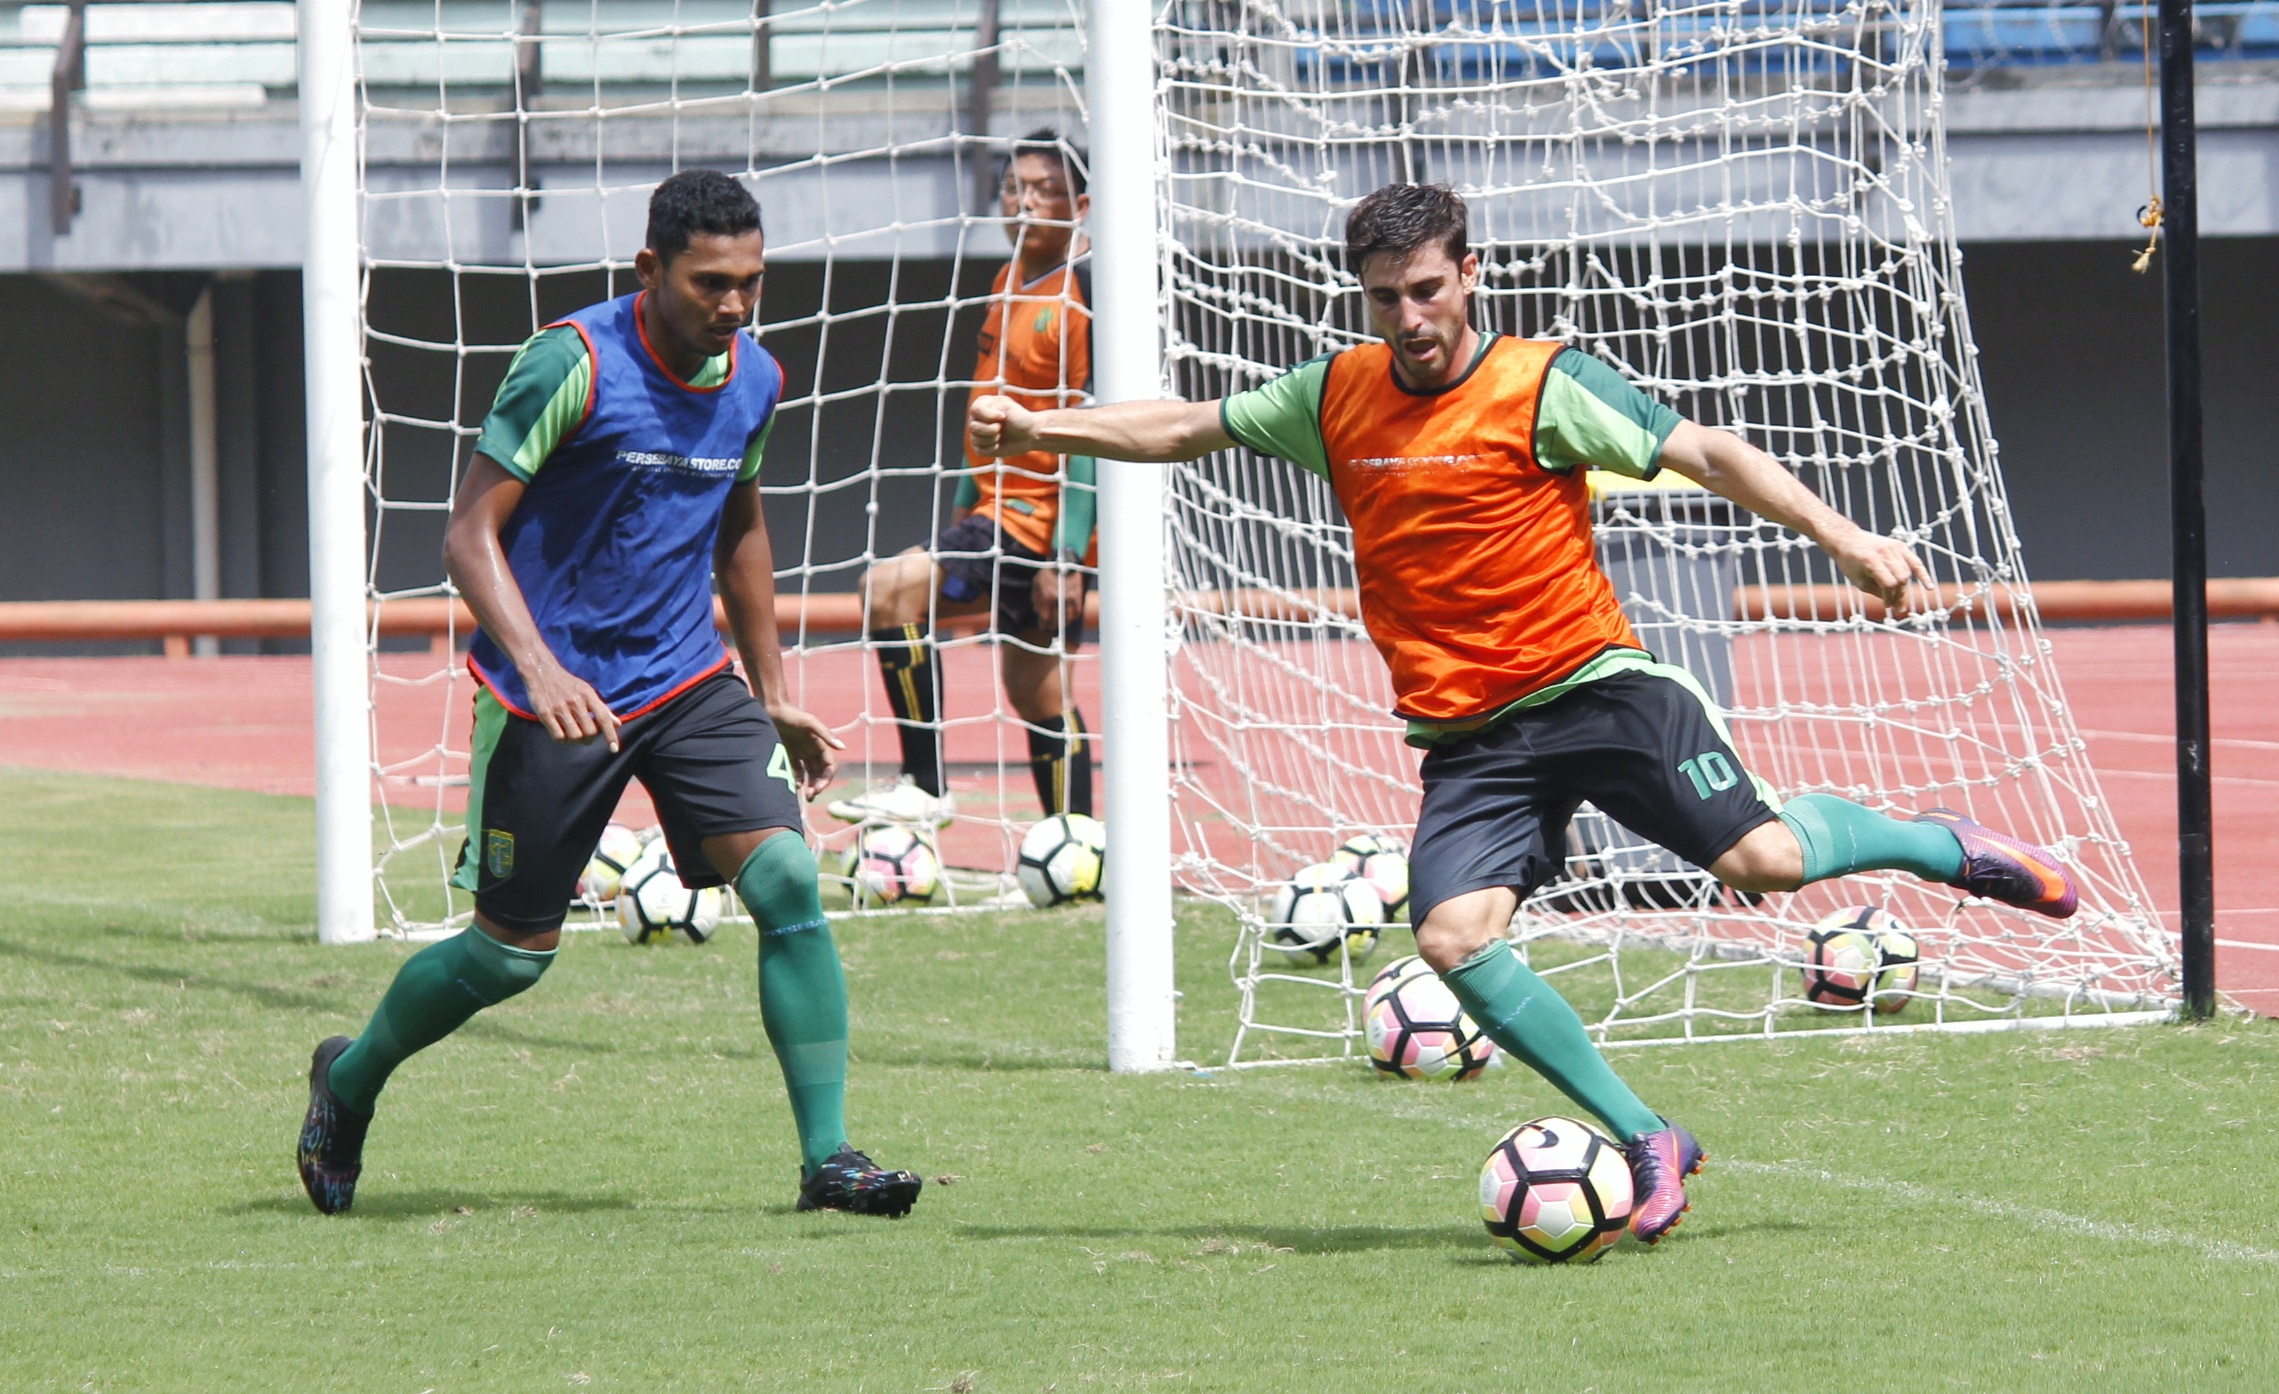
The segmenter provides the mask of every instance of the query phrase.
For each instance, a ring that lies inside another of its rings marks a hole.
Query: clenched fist
[[[969,407],[967,426],[968,441],[977,455],[1003,457],[1025,454],[1037,449],[1035,414],[1006,396],[990,395],[976,398]]]

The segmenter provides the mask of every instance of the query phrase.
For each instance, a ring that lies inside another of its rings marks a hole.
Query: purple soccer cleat
[[[1953,810],[1934,808],[1917,815],[1914,821],[1936,823],[1955,835],[1965,855],[1962,873],[1948,884],[1973,895],[2030,910],[2061,920],[2075,914],[2079,895],[2073,879],[2053,852],[1989,828]]]
[[[1625,1149],[1632,1173],[1635,1201],[1631,1221],[1632,1232],[1642,1243],[1653,1244],[1678,1225],[1690,1206],[1683,1181],[1701,1170],[1705,1157],[1696,1139],[1686,1128],[1666,1121],[1664,1129],[1634,1138]]]

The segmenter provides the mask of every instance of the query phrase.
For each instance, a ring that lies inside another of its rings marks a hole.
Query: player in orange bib
[[[1053,451],[1168,462],[1239,446],[1285,459],[1328,479],[1352,527],[1363,623],[1388,663],[1411,743],[1425,748],[1409,907],[1419,951],[1492,1038],[1604,1122],[1626,1146],[1638,1197],[1631,1228],[1650,1244],[1679,1222],[1688,1205],[1683,1182],[1704,1158],[1692,1134],[1649,1109],[1611,1070],[1571,1007],[1515,955],[1504,934],[1520,901],[1561,869],[1566,825],[1582,800],[1743,892],[1783,891],[1861,870],[1894,869],[2058,918],[2074,912],[2076,887],[2055,855],[1941,809],[1898,820],[1828,794],[1804,794],[1785,803],[1745,771],[1720,715],[1691,676],[1643,651],[1595,557],[1585,474],[1595,468],[1647,479],[1666,468],[1816,542],[1854,585],[1899,610],[1927,572],[1905,543],[1868,533],[1826,505],[1774,459],[1731,433],[1694,424],[1635,389],[1612,366],[1561,344],[1479,332],[1469,307],[1479,273],[1462,200],[1444,187],[1400,184],[1363,198],[1346,222],[1346,254],[1380,341],[1306,362],[1260,388],[1208,403],[1139,402],[1092,410],[1038,411],[1002,395],[971,403],[967,438],[983,454]]]
[[[936,617],[991,614],[1006,697],[1026,729],[1030,768],[1044,813],[1092,813],[1091,754],[1081,715],[1066,687],[1066,655],[1081,642],[1086,571],[1092,563],[1094,522],[1093,459],[1040,449],[994,460],[969,450],[949,526],[931,541],[873,566],[865,577],[869,634],[900,735],[902,777],[826,807],[844,821],[946,825],[954,815],[942,758],[942,675],[930,628]],[[1052,409],[1082,402],[1091,382],[1088,278],[1078,226],[1087,208],[1081,155],[1048,128],[1021,138],[1007,163],[999,195],[1016,254],[998,273],[979,336],[970,400],[1003,393],[1030,409]]]

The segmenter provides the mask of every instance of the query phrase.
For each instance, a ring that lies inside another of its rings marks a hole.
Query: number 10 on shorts
[[[1677,768],[1689,778],[1699,798],[1706,801],[1715,793],[1733,787],[1738,781],[1738,773],[1722,752],[1710,751],[1680,763]]]

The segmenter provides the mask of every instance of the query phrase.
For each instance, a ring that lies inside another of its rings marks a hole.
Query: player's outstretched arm
[[[1005,396],[977,397],[968,408],[967,437],[974,450],[983,456],[1006,457],[1035,451],[1145,462],[1188,461],[1235,444],[1222,425],[1219,402],[1141,401],[1096,408],[1031,411]]]
[[[1802,533],[1826,551],[1855,587],[1882,600],[1894,613],[1906,613],[1911,582],[1931,587],[1931,577],[1914,550],[1897,540],[1869,533],[1829,506],[1770,455],[1732,433],[1683,421],[1665,442],[1658,457],[1659,466],[1673,470],[1758,515]]]
[[[775,611],[772,544],[766,530],[757,482],[748,482],[732,487],[725,504],[714,551],[714,568],[732,634],[756,690],[792,760],[805,795],[811,799],[829,785],[836,768],[835,750],[845,748],[824,722],[788,702]]]
[[[482,452],[476,453],[455,497],[443,549],[447,571],[483,629],[512,659],[534,709],[532,713],[556,740],[587,740],[601,734],[613,752],[620,748],[619,721],[591,685],[564,670],[543,639],[505,556],[500,533],[524,495],[525,483]]]

